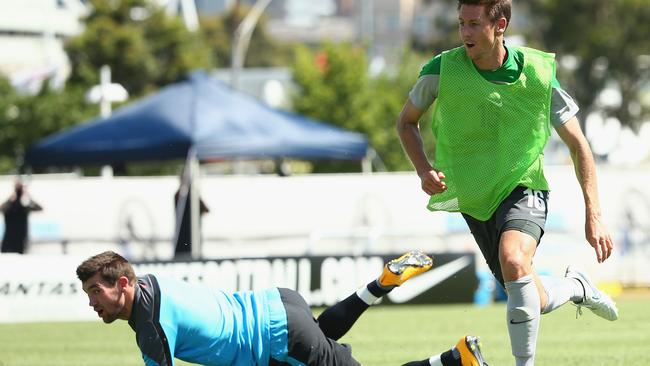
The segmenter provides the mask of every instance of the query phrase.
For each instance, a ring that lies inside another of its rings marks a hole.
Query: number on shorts
[[[531,208],[535,208],[541,211],[545,211],[545,204],[544,195],[542,191],[538,190],[527,189],[523,192],[527,195],[527,206]]]

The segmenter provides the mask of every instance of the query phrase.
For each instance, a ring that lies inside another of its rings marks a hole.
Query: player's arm
[[[202,214],[209,213],[210,211],[210,209],[208,207],[200,197],[199,199],[200,211]]]
[[[415,106],[409,98],[404,105],[397,121],[397,130],[400,140],[405,151],[421,180],[422,188],[427,194],[432,195],[443,191],[447,188],[444,182],[444,174],[435,170],[430,163],[424,151],[422,139],[420,132],[419,121],[424,111]]]
[[[34,201],[30,201],[30,205],[29,207],[31,211],[42,211],[43,209],[43,207],[38,203]]]
[[[436,55],[422,67],[417,81],[411,90],[397,122],[397,131],[403,147],[421,180],[422,189],[430,195],[445,191],[444,174],[434,169],[425,154],[419,124],[420,119],[425,111],[432,105],[438,94],[441,59],[441,55]]]
[[[159,323],[158,319],[140,322],[136,321],[136,342],[141,352],[144,362],[146,366],[174,366],[174,347],[170,345],[168,341],[171,330],[167,329],[163,331],[163,326]],[[149,310],[143,307],[141,309]],[[152,309],[154,308],[152,302]]]
[[[558,134],[569,149],[576,175],[582,190],[586,210],[585,229],[586,239],[594,249],[599,263],[603,262],[610,256],[613,249],[613,244],[611,236],[601,220],[601,210],[598,195],[596,168],[590,147],[581,129],[577,117],[573,117],[565,123],[555,127]]]
[[[12,200],[10,199],[8,199],[0,205],[0,212],[4,213],[5,212],[8,210],[11,204]]]
[[[26,206],[29,211],[42,211],[43,209],[41,205],[35,201],[25,192],[24,195],[25,199],[26,197],[27,204]]]

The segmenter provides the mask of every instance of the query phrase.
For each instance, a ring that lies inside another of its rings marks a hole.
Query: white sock
[[[431,366],[444,366],[442,362],[440,357],[441,355],[440,354],[430,357],[429,362]]]
[[[363,287],[359,289],[358,289],[356,293],[359,298],[367,304],[369,305],[373,305],[379,298],[380,297],[375,296],[368,290],[366,286]]]
[[[580,282],[572,278],[563,278],[547,276],[540,276],[540,279],[544,287],[544,290],[547,296],[547,304],[542,310],[543,314],[549,313],[563,305],[570,300],[576,302],[582,301],[584,296],[584,290]]]
[[[515,357],[517,366],[533,366],[540,317],[540,299],[535,282],[532,275],[528,275],[513,281],[506,282],[505,285],[508,295],[507,306],[507,324],[510,337],[512,353]]]

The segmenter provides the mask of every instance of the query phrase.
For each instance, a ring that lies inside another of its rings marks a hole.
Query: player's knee
[[[530,274],[531,270],[530,259],[516,253],[510,255],[504,254],[506,255],[501,256],[500,260],[503,274],[506,281],[515,280]]]

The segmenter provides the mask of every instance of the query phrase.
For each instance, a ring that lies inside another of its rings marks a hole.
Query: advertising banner
[[[379,276],[385,262],[400,255],[402,253],[390,255],[297,257],[280,257],[212,260],[181,262],[134,262],[136,275],[150,273],[163,277],[172,277],[194,282],[202,283],[211,288],[227,291],[242,291],[259,289],[275,286],[298,290],[310,305],[318,307],[332,305]],[[81,256],[11,255],[0,255],[0,322],[65,321],[96,319],[96,315],[88,305],[88,299],[75,275],[76,266],[86,258]],[[475,259],[474,253],[434,254],[434,267],[429,271],[409,281],[393,291],[383,300],[382,304],[426,304],[472,302],[477,283],[475,272]]]
[[[272,286],[290,288],[299,291],[310,306],[329,306],[347,297],[360,287],[377,278],[381,273],[384,263],[402,254],[394,254],[351,256],[277,257],[250,259],[229,259],[183,262],[170,262],[136,263],[136,273],[150,273],[177,278],[192,282],[200,282],[217,289],[242,291],[261,289]],[[446,253],[434,255],[434,265],[431,270],[409,281],[402,286],[392,291],[383,301],[387,304],[417,303],[422,304],[447,303],[468,303],[473,301],[473,296],[478,284],[475,272],[475,253]]]

